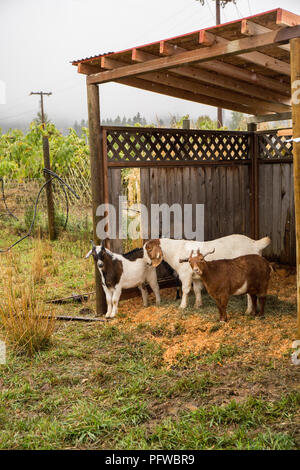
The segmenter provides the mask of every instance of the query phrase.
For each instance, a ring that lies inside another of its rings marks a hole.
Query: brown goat
[[[239,295],[247,293],[251,296],[253,307],[252,314],[257,315],[257,297],[259,298],[260,304],[260,316],[264,316],[264,309],[271,269],[267,260],[260,256],[253,254],[242,256],[232,259],[223,259],[211,261],[205,261],[205,257],[212,252],[203,256],[198,249],[197,252],[192,252],[188,260],[195,275],[199,276],[209,295],[216,301],[220,314],[220,321],[227,321],[227,316],[226,309],[230,295]]]

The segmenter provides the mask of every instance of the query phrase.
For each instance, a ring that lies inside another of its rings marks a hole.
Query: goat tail
[[[261,240],[256,240],[255,243],[256,246],[260,252],[268,246],[270,245],[271,241],[271,240],[268,236],[266,237],[259,239]]]

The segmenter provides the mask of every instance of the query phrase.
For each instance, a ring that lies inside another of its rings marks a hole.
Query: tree
[[[245,115],[243,113],[232,111],[231,115],[231,119],[229,123],[229,128],[233,130],[247,130],[247,123]]]
[[[40,111],[39,111],[36,116],[36,117],[33,121],[38,125],[42,124],[42,115]],[[50,120],[47,114],[45,112],[44,114],[44,119],[46,124],[51,122],[50,121]]]

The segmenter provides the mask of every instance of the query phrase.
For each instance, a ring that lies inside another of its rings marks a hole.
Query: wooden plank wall
[[[141,202],[148,207],[152,204],[160,204],[164,202],[170,205],[175,203],[184,204],[205,204],[205,221],[204,234],[205,240],[210,240],[235,233],[240,233],[251,237],[251,208],[250,204],[251,196],[250,192],[251,184],[251,165],[237,164],[228,166],[215,164],[194,167],[152,168],[141,168]],[[264,162],[260,159],[259,164],[259,238],[268,235],[272,240],[271,246],[264,252],[267,257],[282,263],[294,265],[296,260],[295,225],[293,183],[293,164],[289,163]],[[117,168],[108,168],[110,202],[118,209],[118,198],[122,193],[121,170]],[[111,249],[116,252],[122,253],[122,240],[111,240]],[[171,218],[171,238],[174,234],[173,220]],[[196,229],[194,220],[192,229]],[[159,224],[160,220],[153,223]],[[149,228],[151,222],[149,217]]]
[[[109,203],[113,205],[116,209],[117,229],[117,234],[119,230],[119,215],[118,211],[119,205],[119,195],[123,195],[123,191],[121,177],[121,169],[117,168],[108,168],[108,177],[109,199]],[[122,240],[116,239],[114,240],[110,240],[110,249],[117,253],[122,253]]]
[[[276,163],[276,161],[264,163],[261,159],[259,165],[259,233],[260,237],[268,235],[272,241],[272,245],[263,253],[270,258],[281,263],[295,265],[296,257],[295,222],[293,172],[293,163]]]
[[[251,236],[250,215],[250,165],[241,164],[229,165],[206,165],[194,167],[162,168],[141,168],[141,202],[148,207],[152,204],[160,204],[164,202],[170,205],[174,203],[185,204],[205,204],[205,216],[204,237],[206,241],[235,233],[240,233]],[[174,235],[172,224],[170,237]],[[195,229],[195,221],[193,221],[193,229]]]

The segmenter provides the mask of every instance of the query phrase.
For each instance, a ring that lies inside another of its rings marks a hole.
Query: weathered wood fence
[[[266,253],[270,258],[287,264],[295,264],[295,227],[293,185],[292,145],[285,142],[284,137],[278,137],[276,131],[258,132],[241,132],[168,129],[109,127],[101,127],[104,147],[104,185],[105,201],[113,204],[118,212],[118,198],[122,193],[121,168],[139,167],[141,180],[141,201],[148,208],[153,204],[205,204],[205,217],[204,238],[208,240],[239,232],[257,239],[267,235],[272,238],[272,244]],[[121,240],[112,240],[111,245],[115,251],[121,251]],[[171,238],[175,224],[171,224]]]

